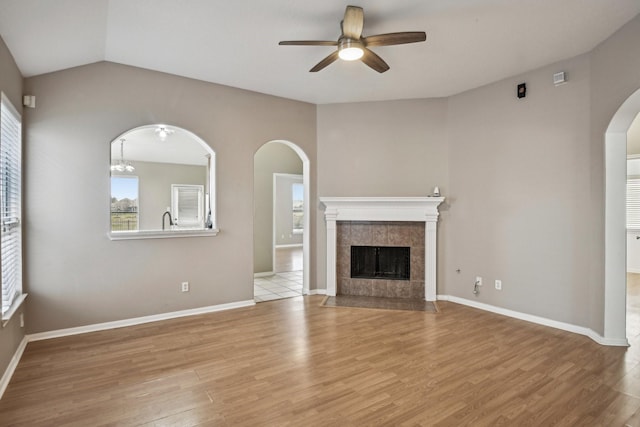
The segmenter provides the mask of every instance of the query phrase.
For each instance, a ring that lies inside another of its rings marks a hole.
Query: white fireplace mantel
[[[321,197],[320,200],[325,209],[327,258],[326,265],[327,295],[335,296],[337,288],[336,277],[336,258],[337,250],[336,221],[406,221],[425,222],[425,301],[436,301],[436,253],[438,206],[444,201],[444,197]]]

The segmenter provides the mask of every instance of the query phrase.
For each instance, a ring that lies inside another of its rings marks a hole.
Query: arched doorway
[[[625,220],[627,139],[627,133],[635,117],[640,111],[640,88],[624,102],[612,118],[605,135],[605,278],[604,309],[604,337],[607,344],[612,345],[628,345],[626,334],[626,224]]]
[[[302,294],[309,294],[310,260],[310,203],[309,199],[310,191],[310,163],[309,158],[299,146],[289,141],[283,140],[274,140],[266,143],[258,149],[254,155],[254,276],[259,277],[262,273],[255,270],[263,270],[265,275],[272,274],[275,270],[259,264],[266,264],[263,259],[257,260],[260,255],[259,245],[263,245],[268,232],[270,240],[274,242],[271,248],[275,246],[275,230],[273,219],[265,220],[258,211],[259,198],[271,198],[271,191],[267,190],[270,194],[258,194],[266,191],[260,188],[260,180],[272,180],[271,175],[291,175],[293,171],[285,168],[280,168],[278,164],[278,149],[283,150],[295,156],[301,161],[303,197],[302,204]],[[270,161],[272,165],[268,172],[270,176],[266,178],[265,172],[260,170],[261,166],[257,163],[263,162],[261,154],[266,150],[270,150],[275,153]],[[268,266],[275,265],[275,250],[271,250]],[[267,224],[271,226],[266,232]],[[258,174],[265,175],[259,178]],[[272,213],[274,219],[275,213]]]

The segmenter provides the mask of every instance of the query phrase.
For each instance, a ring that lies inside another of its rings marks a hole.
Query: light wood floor
[[[284,272],[299,271],[303,269],[303,251],[302,247],[286,247],[282,248],[275,248],[275,273]]]
[[[640,353],[637,348],[603,347],[585,337],[449,303],[439,302],[440,313],[319,307],[322,296],[308,296],[263,303],[251,307],[45,341],[30,342],[0,404],[0,426],[97,426],[101,425],[188,426],[366,426],[370,425],[475,426],[607,426],[640,425]]]

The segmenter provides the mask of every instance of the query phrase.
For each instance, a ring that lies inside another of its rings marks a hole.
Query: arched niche
[[[216,209],[215,153],[207,143],[192,132],[176,126],[161,124],[150,124],[128,130],[111,141],[109,237],[114,240],[128,239],[209,236],[217,234]]]

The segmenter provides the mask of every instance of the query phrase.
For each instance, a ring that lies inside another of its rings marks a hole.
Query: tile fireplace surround
[[[444,197],[321,197],[320,200],[325,209],[327,253],[327,295],[335,296],[338,290],[338,254],[345,251],[338,246],[355,243],[345,241],[343,235],[338,239],[339,230],[348,232],[348,239],[353,240],[355,227],[356,244],[378,244],[375,239],[386,239],[382,244],[401,245],[395,239],[406,234],[407,230],[420,231],[424,230],[424,239],[415,236],[405,237],[402,245],[414,248],[424,241],[424,268],[414,267],[415,258],[421,256],[421,250],[412,250],[411,281],[403,283],[408,284],[406,291],[399,291],[397,281],[382,281],[375,284],[363,282],[347,283],[352,288],[347,292],[362,294],[362,288],[370,287],[372,296],[400,296],[409,297],[418,295],[422,297],[423,293],[415,288],[417,284],[424,282],[424,299],[428,301],[436,301],[436,246],[438,211],[438,206],[444,201]],[[341,274],[344,278],[345,261],[340,261]],[[424,272],[424,279],[415,275]],[[364,237],[371,240],[363,242]],[[383,295],[383,288],[388,291]],[[382,237],[386,231],[387,237]]]

